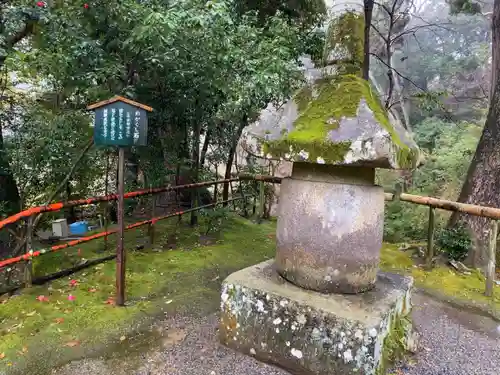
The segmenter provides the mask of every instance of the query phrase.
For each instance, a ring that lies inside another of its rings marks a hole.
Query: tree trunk
[[[5,214],[10,215],[20,211],[21,210],[20,203],[20,198],[19,191],[10,166],[9,159],[4,147],[2,128],[2,124],[0,122],[0,214]]]
[[[472,204],[495,207],[500,207],[500,150],[500,83],[498,74],[493,73],[492,77],[496,80],[491,84],[494,86],[490,100],[489,110],[484,129],[469,169],[458,201]],[[473,247],[470,252],[467,261],[475,267],[485,268],[487,264],[487,254],[489,219],[455,213],[450,218],[449,227],[461,222],[466,224],[472,237]],[[500,0],[495,0],[494,4],[492,24],[492,45],[493,63],[492,72],[500,68]]]
[[[201,151],[200,162],[200,167],[203,167],[205,163],[206,156],[208,149],[209,144],[211,139],[211,129],[208,129],[205,135],[204,143]]]
[[[196,119],[194,125],[192,151],[192,173],[191,173],[193,181],[191,182],[195,183],[198,182],[199,175],[200,159],[200,143],[201,125],[198,119]],[[198,207],[199,203],[199,189],[196,188],[192,190],[191,199],[191,207],[193,208]],[[198,221],[197,211],[191,211],[191,218],[190,222],[191,226],[197,225]]]
[[[374,0],[364,0],[365,25],[364,34],[364,52],[363,71],[362,75],[365,80],[369,80],[370,53],[370,38],[371,24],[374,5]]]
[[[76,216],[75,207],[73,206],[66,209],[66,218],[69,224],[70,224],[76,221]],[[66,202],[71,200],[71,196],[72,192],[71,185],[70,181],[66,181]]]
[[[230,148],[226,166],[224,179],[231,179],[231,172],[234,159],[238,143],[241,136],[244,128],[247,124],[247,116],[245,115],[238,126]],[[223,188],[223,195],[222,200],[227,201],[229,197],[229,183],[225,182]],[[223,206],[226,207],[228,203],[223,203]]]

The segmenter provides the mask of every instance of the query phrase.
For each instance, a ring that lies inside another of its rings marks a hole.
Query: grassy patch
[[[495,287],[496,293],[493,299],[484,296],[485,282],[484,278],[479,272],[473,271],[471,275],[465,275],[455,272],[450,268],[443,266],[438,266],[431,270],[427,270],[421,267],[416,267],[410,253],[399,250],[398,245],[388,244],[383,247],[381,258],[381,267],[384,271],[401,273],[413,276],[415,281],[415,286],[437,291],[447,296],[453,297],[460,300],[476,302],[493,306],[495,310],[500,310],[500,287]]]
[[[160,250],[173,233],[178,237],[178,249],[171,251],[134,251],[137,243],[145,234],[139,230],[128,232],[126,240],[127,252],[126,292],[128,304],[125,308],[120,308],[106,302],[114,296],[115,282],[115,265],[113,261],[98,265],[42,287],[35,287],[9,299],[0,304],[0,361],[0,370],[17,368],[25,374],[33,373],[42,374],[53,360],[59,361],[68,355],[72,358],[86,355],[87,349],[102,345],[108,337],[122,337],[139,318],[181,310],[195,313],[204,308],[214,309],[218,306],[220,281],[231,272],[274,256],[274,239],[269,236],[275,229],[274,223],[254,224],[247,220],[232,216],[224,225],[220,238],[215,245],[203,247],[198,244],[199,234],[204,228],[193,229],[184,224],[176,225],[177,218],[158,225],[157,232],[156,250]],[[72,263],[75,257],[95,258],[102,247],[103,242],[99,240],[80,246],[80,256],[76,249],[41,257],[36,266],[37,274],[57,270],[61,264]],[[36,298],[44,295],[47,301],[40,301]],[[46,358],[48,347],[52,358]],[[38,370],[31,369],[36,361]],[[110,236],[110,250],[114,246]]]

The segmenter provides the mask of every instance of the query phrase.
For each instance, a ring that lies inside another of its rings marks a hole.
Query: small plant
[[[464,224],[459,224],[451,228],[444,229],[437,235],[436,242],[440,248],[447,256],[450,259],[458,261],[463,261],[467,256],[468,252],[472,245],[472,242],[469,234]]]
[[[212,209],[204,209],[200,211],[200,215],[207,218],[207,229],[204,235],[208,235],[210,233],[214,233],[218,232],[221,228],[224,221],[228,219],[229,215],[229,207],[217,207]]]

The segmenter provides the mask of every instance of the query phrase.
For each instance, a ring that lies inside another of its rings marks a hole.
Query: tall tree
[[[500,75],[496,73],[500,67],[500,0],[494,0],[492,15],[492,89],[488,113],[484,128],[472,161],[469,167],[466,178],[459,197],[459,202],[496,207],[500,207],[500,157]],[[474,245],[467,260],[475,266],[483,268],[487,265],[488,221],[486,218],[453,213],[449,225],[455,225],[460,222],[466,224],[471,233]],[[478,4],[460,0],[455,6],[461,11],[470,10],[477,12],[481,10]]]

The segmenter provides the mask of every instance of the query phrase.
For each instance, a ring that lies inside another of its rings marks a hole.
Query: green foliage
[[[481,12],[481,7],[480,3],[475,1],[469,0],[448,0],[448,2],[450,6],[450,13],[453,14],[461,13],[476,14]]]
[[[481,133],[481,127],[471,124],[457,124],[443,121],[436,118],[429,118],[415,125],[415,140],[426,154],[426,160],[425,164],[412,173],[412,180],[408,193],[426,196],[440,197],[445,199],[456,200],[458,196]],[[398,201],[386,203],[384,235],[387,241],[396,242],[411,240],[426,239],[428,215],[428,207],[415,205],[408,203]],[[377,180],[388,191],[392,190],[396,183],[403,183],[403,178],[394,171],[378,171]],[[436,224],[437,228],[444,227],[449,216],[446,211],[436,210]]]
[[[215,234],[219,232],[223,225],[225,221],[229,219],[230,210],[229,206],[223,207],[225,206],[216,206],[218,207],[200,210],[200,215],[206,218],[207,228],[205,232],[205,236],[211,233]]]
[[[471,239],[468,230],[464,224],[458,224],[451,228],[446,228],[439,232],[436,237],[436,243],[445,254],[451,259],[458,261],[464,261],[472,245]]]

